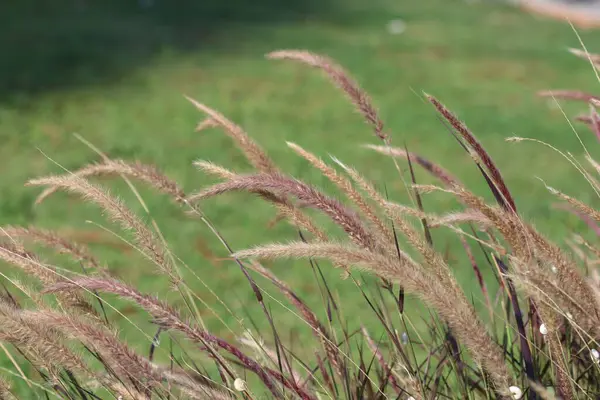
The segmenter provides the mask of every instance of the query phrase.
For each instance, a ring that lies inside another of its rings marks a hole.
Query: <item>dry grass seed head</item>
[[[23,246],[19,243],[14,241],[10,242],[4,240],[0,242],[0,259],[8,263],[17,267],[28,275],[36,278],[42,283],[46,285],[51,284],[57,281],[59,277],[56,271],[51,267],[42,263],[36,255],[32,252],[25,250]]]
[[[388,212],[401,216],[410,216],[421,219],[427,219],[429,228],[436,228],[444,226],[451,226],[466,223],[470,223],[478,225],[484,228],[488,228],[490,224],[487,218],[480,212],[473,210],[469,210],[462,212],[455,212],[444,215],[438,215],[425,213],[415,208],[392,202],[386,202],[386,208]]]
[[[504,201],[508,204],[509,210],[516,212],[516,205],[508,189],[505,184],[501,174],[489,155],[473,134],[462,121],[461,121],[437,99],[430,95],[426,95],[427,99],[432,103],[437,110],[454,128],[460,135],[466,143],[472,154],[479,158],[489,173],[494,185],[502,196]]]
[[[139,180],[149,185],[162,193],[172,197],[175,201],[180,202],[185,199],[185,194],[182,188],[178,184],[163,173],[154,166],[141,163],[142,162],[129,163],[122,160],[114,160],[106,159],[103,163],[91,164],[69,174],[82,178],[87,178],[95,176],[107,176],[122,175]],[[61,188],[56,186],[45,189],[36,199],[36,204],[40,204],[47,198]]]
[[[481,213],[477,211],[473,210],[469,210],[462,212],[452,213],[435,218],[429,220],[429,226],[432,228],[443,226],[451,226],[466,223],[478,225],[483,231],[491,226],[488,219]]]
[[[393,237],[390,231],[384,224],[378,216],[376,211],[372,207],[354,187],[351,181],[344,177],[339,175],[335,169],[329,166],[324,162],[313,154],[307,151],[295,143],[287,142],[288,146],[312,165],[316,168],[342,191],[357,207],[377,229],[386,240],[386,245],[393,243]]]
[[[28,311],[16,309],[11,305],[0,301],[0,339],[16,346],[23,351],[35,362],[37,366],[45,368],[57,375],[63,367],[92,379],[99,379],[99,376],[90,369],[81,357],[70,348],[62,343],[64,338],[59,331],[48,326],[35,318],[35,315]]]
[[[228,181],[213,186],[189,197],[191,202],[233,191],[244,191],[251,192],[264,191],[291,196],[308,205],[323,212],[345,231],[354,242],[366,248],[373,249],[376,245],[376,241],[373,235],[354,211],[346,207],[338,201],[325,195],[313,187],[295,179],[278,174],[257,174],[255,175],[241,175]]]
[[[600,174],[600,164],[592,158],[586,155],[586,159],[591,165],[598,174]]]
[[[268,191],[261,190],[254,192],[268,202],[274,205],[278,212],[276,220],[285,219],[298,228],[303,229],[312,234],[319,240],[327,240],[325,233],[317,227],[310,217],[302,213],[298,207],[293,204],[284,197]],[[235,178],[239,175],[218,165],[208,162],[200,160],[193,163],[203,171],[209,174],[214,175],[227,180]]]
[[[108,214],[111,220],[117,223],[124,229],[132,232],[137,243],[144,255],[154,262],[159,269],[164,272],[172,278],[176,277],[171,260],[168,256],[168,251],[161,239],[136,215],[118,198],[111,195],[108,191],[77,176],[72,175],[70,176],[53,176],[29,180],[27,185],[32,186],[46,186],[55,187],[80,195],[83,199],[91,202],[97,205]]]
[[[211,162],[202,160],[194,161],[194,165],[202,171],[210,175],[218,177],[222,179],[229,179],[233,178],[238,175],[238,174],[222,166],[215,164]]]
[[[0,259],[18,268],[26,274],[39,280],[42,284],[47,285],[54,283],[61,279],[63,275],[57,271],[55,267],[44,263],[39,259],[35,253],[25,250],[22,245],[15,241],[10,242],[0,241]],[[93,307],[79,294],[72,293],[58,295],[57,298],[61,305],[78,310],[89,316],[96,316],[97,314]],[[41,299],[37,298],[37,293],[29,291],[31,299],[37,304],[41,304]]]
[[[200,132],[207,129],[219,127],[219,123],[216,120],[209,116],[199,123],[196,127],[196,132]]]
[[[600,100],[600,97],[587,93],[579,91],[567,90],[547,90],[543,91],[539,91],[537,94],[542,97],[550,97],[554,99],[562,99],[589,102],[592,100]]]
[[[600,223],[600,213],[596,210],[588,205],[580,201],[557,190],[548,186],[546,186],[550,192],[566,202],[577,211],[591,218],[595,223]]]
[[[0,231],[11,240],[30,240],[36,243],[41,244],[62,253],[70,255],[74,260],[79,261],[89,268],[102,273],[108,273],[100,265],[98,261],[91,253],[87,247],[79,243],[74,242],[62,236],[58,233],[54,231],[33,227],[5,226],[0,229]]]
[[[522,220],[517,217],[515,213],[506,211],[496,206],[490,206],[484,200],[462,187],[454,186],[452,189],[446,190],[455,196],[468,207],[481,213],[500,233],[512,248],[516,255],[528,260],[533,257],[533,250],[531,246],[531,242],[524,224]]]
[[[324,56],[315,54],[305,50],[281,50],[268,53],[266,58],[297,61],[322,70],[327,76],[339,89],[343,90],[351,101],[369,124],[372,125],[375,135],[383,140],[387,140],[387,136],[383,132],[384,127],[383,123],[379,117],[377,111],[373,105],[370,98],[349,75],[343,68],[330,59]]]
[[[30,316],[46,326],[59,331],[66,336],[80,341],[90,348],[98,352],[104,360],[118,376],[127,377],[134,387],[141,388],[141,392],[158,388],[161,384],[163,377],[149,361],[139,355],[120,340],[115,333],[84,320],[79,317],[46,310],[47,311],[30,311]]]
[[[588,53],[587,51],[574,48],[568,48],[569,52],[577,57],[587,61],[591,61],[597,68],[600,66],[600,54],[598,54]]]
[[[272,173],[278,171],[278,169],[271,159],[267,155],[262,148],[251,139],[243,129],[229,120],[221,114],[209,107],[187,96],[185,97],[199,110],[208,115],[211,120],[211,125],[219,124],[224,129],[226,133],[237,145],[243,152],[250,163],[259,171],[265,173]]]
[[[317,229],[308,217],[300,218],[301,214],[298,209],[284,199],[270,193],[268,196],[261,196],[266,200],[274,204],[279,210],[278,214],[269,226],[271,226],[283,219],[288,219],[291,223],[312,233],[319,232],[315,235],[320,238],[325,239],[324,234]],[[216,176],[222,179],[229,180],[239,175],[219,165],[206,161],[200,160],[193,163],[194,165],[207,174]],[[261,195],[261,192],[256,193]]]

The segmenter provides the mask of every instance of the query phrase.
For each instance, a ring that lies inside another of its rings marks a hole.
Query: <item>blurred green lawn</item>
[[[405,200],[404,190],[391,162],[360,147],[362,143],[378,143],[344,97],[316,71],[289,63],[264,60],[263,53],[282,48],[304,48],[331,56],[347,68],[373,98],[396,145],[404,146],[445,166],[478,192],[492,199],[476,169],[422,98],[422,91],[435,95],[467,122],[499,165],[523,215],[554,239],[561,240],[568,230],[585,228],[571,216],[552,208],[554,201],[538,179],[592,204],[597,204],[584,180],[568,162],[542,145],[505,143],[506,136],[523,136],[541,139],[578,156],[584,151],[561,111],[534,94],[546,88],[569,88],[593,91],[598,83],[589,64],[568,54],[567,47],[578,47],[577,35],[567,24],[541,20],[494,2],[469,3],[456,0],[392,1],[332,0],[327,6],[315,4],[275,14],[273,1],[244,19],[253,9],[247,6],[232,17],[221,9],[183,9],[159,3],[153,8],[141,9],[134,4],[103,6],[68,1],[46,6],[45,12],[56,12],[22,24],[8,21],[0,45],[9,46],[0,65],[0,128],[2,168],[0,215],[1,224],[32,224],[56,229],[88,244],[116,275],[148,292],[181,303],[164,279],[94,223],[113,229],[95,208],[69,196],[57,195],[38,208],[32,206],[38,190],[22,187],[28,178],[62,171],[42,153],[70,171],[98,157],[72,136],[76,132],[113,157],[154,163],[191,192],[213,182],[191,166],[195,159],[206,159],[240,171],[251,171],[232,141],[215,129],[196,134],[194,127],[203,117],[184,99],[183,93],[210,105],[244,127],[286,172],[331,191],[331,185],[288,149],[284,141],[293,141],[325,158],[330,154],[354,166],[380,185],[385,184],[393,198]],[[242,318],[246,313],[262,327],[267,325],[240,271],[211,232],[199,222],[188,218],[166,198],[141,190],[150,210],[176,254]],[[235,250],[271,241],[297,239],[296,232],[284,223],[268,229],[274,211],[249,195],[234,194],[203,202],[203,209]],[[273,263],[276,274],[290,283],[318,309],[321,297],[307,263]],[[370,321],[364,301],[350,282],[338,279],[339,272],[326,267],[325,271],[352,324]],[[455,239],[438,233],[435,246],[440,250],[450,248],[460,280],[470,291],[475,281]],[[233,332],[241,332],[241,326],[190,273],[187,282],[218,313]],[[298,317],[271,301],[280,329],[305,334]],[[448,212],[456,204],[443,195],[428,195],[424,207],[435,212]],[[202,305],[198,306],[212,331],[231,339],[231,332]],[[154,332],[146,317],[129,307],[120,306],[149,336]],[[407,24],[404,34],[392,35],[385,29],[389,21],[399,18]],[[590,51],[595,51],[600,32],[579,32]],[[575,125],[593,156],[596,152],[595,139],[580,125]],[[142,211],[124,185],[115,187],[136,211]],[[140,332],[123,322],[123,337],[136,340]],[[16,5],[4,5],[5,10],[21,15],[28,11]],[[579,108],[568,105],[564,109],[572,117]],[[418,181],[431,181],[422,171],[418,171]],[[72,2],[75,12],[63,13]],[[2,267],[12,277],[14,270]],[[137,343],[145,350],[149,343]]]

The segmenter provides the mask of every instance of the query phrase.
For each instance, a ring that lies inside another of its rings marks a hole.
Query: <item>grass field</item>
[[[466,121],[499,164],[523,214],[554,239],[561,240],[566,228],[577,229],[583,226],[568,214],[552,209],[552,197],[536,177],[591,204],[597,203],[581,175],[565,160],[542,145],[505,143],[506,136],[523,136],[542,139],[579,156],[584,151],[560,109],[535,96],[536,91],[551,88],[595,89],[597,82],[590,65],[570,55],[565,49],[580,46],[576,34],[567,24],[540,20],[494,2],[469,3],[460,1],[333,0],[329,2],[283,7],[277,2],[261,2],[254,8],[241,4],[215,5],[184,2],[178,6],[158,2],[151,8],[108,2],[99,9],[84,1],[65,1],[39,6],[47,17],[32,17],[32,2],[0,6],[1,38],[5,56],[0,62],[0,128],[2,168],[0,214],[1,224],[30,224],[54,228],[89,245],[115,274],[145,290],[178,300],[167,292],[166,280],[156,275],[150,266],[122,255],[130,250],[95,223],[108,227],[95,208],[72,197],[57,195],[38,208],[32,206],[38,191],[22,186],[28,178],[62,171],[53,161],[71,170],[99,158],[72,135],[78,133],[112,157],[154,163],[192,192],[212,182],[191,166],[195,159],[207,159],[240,171],[251,170],[228,138],[216,129],[196,134],[194,127],[203,117],[183,98],[184,93],[215,108],[245,128],[286,172],[327,189],[331,186],[286,146],[291,140],[325,158],[331,153],[389,189],[392,197],[405,200],[404,189],[391,162],[360,147],[377,141],[341,94],[316,71],[288,63],[264,60],[263,53],[280,48],[304,48],[329,55],[342,63],[375,99],[394,142],[444,165],[482,195],[490,196],[476,169],[422,98],[423,91],[433,94]],[[191,220],[165,198],[141,190],[153,216],[177,254],[228,304],[238,318],[247,314],[265,325],[243,276],[211,232],[198,221]],[[296,239],[294,230],[283,224],[267,228],[274,211],[257,200],[244,195],[229,195],[203,203],[203,209],[235,249],[276,240]],[[321,298],[306,263],[276,263],[274,271],[315,305]],[[364,303],[350,282],[337,279],[338,271],[326,268],[330,283],[338,292],[351,323],[365,322]],[[468,264],[463,262],[458,242],[437,234],[436,248],[449,247],[464,285],[474,283]],[[234,332],[242,329],[194,277],[188,281]],[[299,319],[272,302],[282,330],[303,330]],[[442,195],[432,195],[424,200],[427,210],[448,211],[456,204]],[[203,306],[199,306],[210,329],[227,337],[232,333]],[[386,24],[397,17],[407,23],[404,34],[388,34]],[[596,50],[600,32],[579,32],[590,51]],[[582,125],[574,125],[593,155],[596,141]],[[136,211],[143,211],[121,184],[116,186]],[[139,314],[134,320],[151,335],[151,325]],[[135,338],[136,330],[123,323],[123,335]],[[565,105],[565,112],[572,117],[578,109]],[[419,182],[429,178],[418,170]]]

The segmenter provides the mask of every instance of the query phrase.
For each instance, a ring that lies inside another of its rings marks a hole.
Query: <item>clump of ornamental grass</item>
[[[176,307],[165,300],[166,294],[146,294],[116,276],[87,248],[55,232],[34,227],[5,226],[0,229],[0,259],[21,273],[2,272],[3,291],[0,295],[0,342],[9,362],[0,380],[0,399],[18,398],[14,385],[25,386],[31,395],[75,399],[117,398],[122,399],[388,399],[499,398],[503,399],[598,398],[600,394],[600,275],[593,269],[600,258],[600,248],[579,234],[564,242],[574,250],[568,253],[547,238],[519,214],[518,202],[493,160],[469,128],[436,97],[424,95],[479,170],[494,199],[492,203],[475,194],[446,169],[404,147],[397,147],[371,99],[343,69],[329,58],[304,51],[286,50],[269,53],[268,59],[292,61],[315,68],[343,92],[370,127],[377,142],[366,147],[389,157],[402,178],[410,203],[403,204],[336,157],[326,161],[294,143],[287,143],[292,152],[305,160],[337,188],[336,197],[281,170],[241,127],[206,105],[188,98],[206,117],[196,129],[221,129],[244,154],[253,170],[241,173],[202,159],[194,163],[199,170],[220,180],[212,186],[189,192],[154,166],[110,158],[100,152],[102,161],[59,175],[31,179],[26,185],[42,188],[37,204],[62,190],[98,207],[122,232],[115,233],[147,261],[148,268],[166,278],[184,306]],[[197,219],[221,241],[237,273],[243,274],[270,329],[261,330],[242,322],[237,340],[210,333],[197,308],[206,306],[183,276],[193,270],[173,253],[155,221],[140,217],[124,201],[95,181],[99,176],[124,179],[145,210],[145,203],[133,184],[139,182],[172,199],[186,216]],[[273,206],[277,220],[293,225],[298,236],[236,252],[202,211],[203,200],[240,191],[258,197]],[[275,259],[305,259],[321,290],[324,310],[312,309],[294,287],[260,262]],[[354,312],[344,308],[322,273],[324,268],[337,268],[349,279],[376,323],[356,329],[349,328],[343,313]],[[459,287],[452,262],[433,240],[433,229],[447,229],[459,238],[479,285],[476,303]],[[268,281],[286,300],[286,305],[313,334],[299,346],[286,340],[286,327],[280,325],[259,278]],[[111,315],[119,312],[109,299],[115,296],[129,302],[152,319],[154,331],[139,329],[138,344],[123,340]],[[600,139],[600,97],[574,91],[550,91],[542,94],[588,102],[590,113],[579,117]],[[600,212],[565,193],[549,188],[570,210],[582,218],[596,233],[600,233]],[[461,208],[436,212],[424,209],[421,197],[425,192],[456,198]],[[600,166],[588,155],[591,173],[569,155],[598,193]],[[81,266],[76,269],[50,262],[41,248],[68,256]],[[436,186],[419,184],[414,170],[421,167],[439,182]],[[598,67],[600,56],[574,51]],[[420,315],[408,312],[407,301],[427,311]],[[157,362],[157,351],[169,362]],[[425,328],[415,328],[414,320],[419,320]],[[170,342],[168,351],[158,343]],[[316,214],[331,220],[326,225]]]

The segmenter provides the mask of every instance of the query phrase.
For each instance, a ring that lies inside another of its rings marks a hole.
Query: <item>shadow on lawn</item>
[[[77,84],[97,83],[116,78],[129,69],[143,64],[152,56],[165,49],[172,49],[181,51],[201,49],[211,43],[234,25],[244,25],[286,22],[326,13],[329,7],[326,0],[97,0],[18,0],[20,1],[0,1],[0,101],[7,101],[46,90]]]

